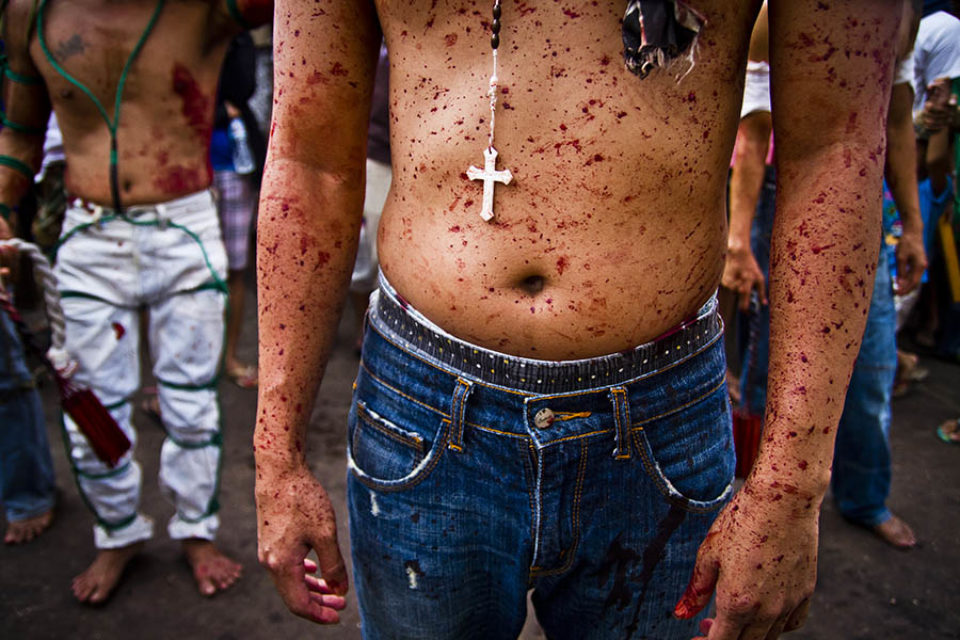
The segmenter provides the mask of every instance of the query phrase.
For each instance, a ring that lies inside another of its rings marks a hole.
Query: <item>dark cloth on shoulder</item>
[[[682,54],[686,54],[692,65],[696,37],[704,23],[703,18],[681,0],[629,0],[623,21],[622,34],[625,62],[628,69],[643,79],[654,69],[667,67]]]

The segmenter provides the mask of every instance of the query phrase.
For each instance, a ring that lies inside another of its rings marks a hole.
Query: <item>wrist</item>
[[[761,494],[780,495],[780,499],[799,501],[815,500],[819,502],[830,488],[830,465],[809,464],[805,461],[796,462],[772,461],[758,458],[746,482],[757,492]]]

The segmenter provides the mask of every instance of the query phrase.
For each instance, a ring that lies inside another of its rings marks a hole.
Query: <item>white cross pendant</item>
[[[471,165],[467,171],[467,175],[470,180],[483,180],[483,195],[481,217],[488,222],[494,218],[493,206],[494,202],[494,191],[495,183],[499,182],[508,185],[512,179],[512,175],[508,168],[498,172],[495,167],[498,152],[491,146],[484,150],[485,163],[483,170]]]

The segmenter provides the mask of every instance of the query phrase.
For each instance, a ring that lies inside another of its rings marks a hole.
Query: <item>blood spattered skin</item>
[[[210,5],[191,1],[166,6],[129,69],[123,88],[116,134],[118,183],[122,205],[159,203],[209,186],[212,175],[208,165],[209,140],[218,75],[228,43],[236,32],[236,24],[227,19],[211,20]],[[95,96],[113,121],[115,92],[130,51],[142,35],[156,4],[145,0],[119,4],[84,0],[72,10],[51,2],[44,14],[45,38],[63,68]],[[44,80],[47,96],[55,109],[64,138],[69,172],[67,178],[70,194],[103,205],[112,205],[110,162],[111,137],[108,125],[90,97],[62,76],[49,64],[32,35],[28,57]],[[35,108],[46,120],[46,100],[36,100]],[[251,8],[263,8],[260,0],[240,3]]]
[[[378,2],[391,59],[393,187],[379,230],[381,267],[402,296],[434,322],[464,339],[512,354],[564,360],[615,352],[660,335],[693,313],[713,293],[720,278],[725,240],[724,190],[738,114],[747,40],[757,3],[691,2],[704,18],[694,67],[655,72],[641,82],[620,63],[622,2],[603,0],[556,3],[504,2],[495,145],[515,182],[496,188],[494,222],[480,220],[481,185],[466,178],[467,167],[481,164],[490,124],[487,84],[491,68],[488,2],[414,3]],[[716,575],[723,612],[754,605],[785,615],[809,594],[815,569],[816,524],[843,387],[854,357],[874,263],[888,67],[880,51],[892,32],[885,6],[856,1],[781,4],[774,60],[790,60],[790,72],[778,76],[777,129],[782,188],[773,269],[774,345],[770,433],[751,483],[720,516],[692,592],[702,607]],[[261,213],[259,264],[263,382],[257,424],[258,495],[271,495],[283,470],[303,470],[302,431],[333,338],[356,242],[365,121],[353,107],[366,99],[379,33],[362,5],[331,1],[309,6],[281,3],[277,9],[275,120]],[[290,524],[292,516],[275,510],[265,520]]]

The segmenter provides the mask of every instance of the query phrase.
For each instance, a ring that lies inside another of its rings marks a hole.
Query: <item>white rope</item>
[[[4,240],[0,240],[0,246],[10,246],[27,255],[31,258],[37,278],[43,292],[47,317],[50,325],[51,333],[51,346],[47,353],[47,357],[56,369],[68,378],[75,366],[65,348],[65,319],[63,313],[57,280],[50,263],[38,246],[17,238]]]
[[[496,112],[498,84],[497,65],[497,49],[492,49],[492,60],[493,68],[489,83],[488,95],[490,102],[490,127],[488,145],[490,149],[494,149],[495,118]]]

